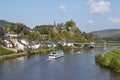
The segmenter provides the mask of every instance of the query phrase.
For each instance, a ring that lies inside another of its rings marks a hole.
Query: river
[[[54,60],[48,60],[48,55],[38,56],[38,55],[31,57],[22,57],[5,61],[1,63],[0,64],[0,80],[120,80],[120,75],[116,73],[110,71],[110,70],[103,68],[96,64],[94,56],[95,56],[95,54],[100,52],[104,50],[105,49],[99,48],[98,49],[94,49],[85,51],[82,51],[81,54],[77,53],[75,53],[65,54],[65,56]],[[112,49],[110,48],[105,48],[108,49]]]

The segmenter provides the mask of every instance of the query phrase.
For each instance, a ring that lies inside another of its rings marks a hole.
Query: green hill
[[[93,33],[93,36],[97,39],[104,39],[115,40],[119,40],[120,38],[120,29],[106,29],[108,30],[103,30],[91,32],[92,35]]]
[[[2,28],[8,24],[12,23],[4,20],[0,20],[0,27],[2,27]]]
[[[4,20],[0,20],[0,38],[2,36],[3,32],[3,27],[11,23],[9,22]]]
[[[29,41],[38,41],[36,42],[45,41],[61,41],[61,40],[65,41],[80,42],[89,42],[94,40],[94,38],[92,34],[91,33],[81,32],[81,31],[76,25],[76,23],[72,20],[66,22],[65,24],[61,23],[55,24],[54,22],[54,25],[45,25],[35,26],[35,28],[31,29],[24,24],[22,23],[14,23],[1,20],[0,19],[1,33],[6,32],[4,33],[18,34],[19,36],[20,37],[28,40]]]
[[[64,25],[63,23],[59,23],[56,25],[57,24],[53,25],[44,25],[36,26],[34,29],[35,32],[39,32],[41,35],[42,37],[43,35],[44,39],[52,41],[61,41],[61,40],[65,41],[80,42],[89,42],[94,40],[94,36],[93,38],[92,34],[83,32],[81,32],[81,29],[80,31],[78,27],[77,27],[75,22],[71,20],[69,21],[67,21]]]

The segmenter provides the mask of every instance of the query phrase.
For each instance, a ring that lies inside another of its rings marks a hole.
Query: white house
[[[19,36],[16,34],[6,34],[5,36],[12,38],[17,38]]]
[[[62,43],[63,46],[66,46],[67,44],[64,40]]]
[[[20,50],[24,51],[25,50],[25,46],[22,44],[18,42],[16,45],[16,47],[19,51]]]
[[[51,47],[56,47],[58,45],[55,43],[50,43],[46,46]]]
[[[40,46],[40,44],[35,44],[33,47],[33,49],[38,49]]]
[[[69,42],[68,41],[67,46],[71,46],[74,47],[74,44],[72,42]]]
[[[7,40],[4,40],[6,44],[6,45],[8,48],[12,48],[13,46],[11,42]]]
[[[34,44],[30,46],[27,46],[32,49],[38,49],[40,46],[40,44]]]
[[[29,45],[29,41],[28,43],[25,39],[22,39],[21,42],[22,43],[28,46]]]
[[[57,45],[58,44],[53,44],[53,47],[56,47]]]
[[[63,41],[62,44],[64,46],[70,46],[74,47],[74,44],[71,42],[67,42]]]
[[[49,44],[46,46],[51,47],[52,47],[52,44]]]

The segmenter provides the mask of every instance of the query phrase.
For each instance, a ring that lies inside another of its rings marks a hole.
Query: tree
[[[36,26],[34,29],[34,31],[36,31],[40,33],[41,34],[48,34],[52,31],[50,30],[53,30],[53,25],[43,25],[39,26]]]
[[[67,27],[75,27],[76,25],[76,23],[72,20],[68,21],[65,23],[66,28]]]

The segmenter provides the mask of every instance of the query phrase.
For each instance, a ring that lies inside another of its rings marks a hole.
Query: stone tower
[[[58,32],[56,22],[54,20],[53,32]]]

